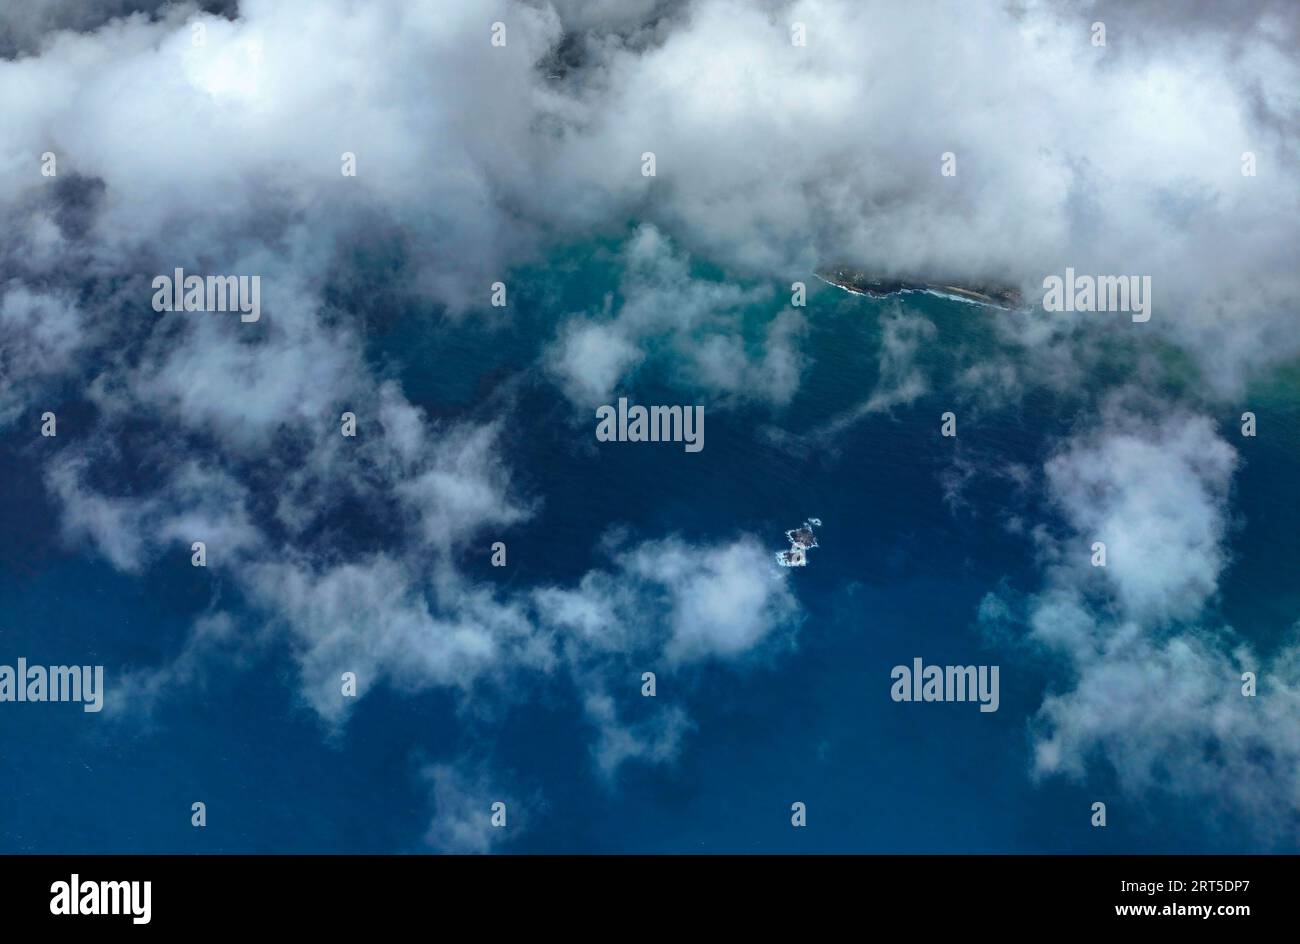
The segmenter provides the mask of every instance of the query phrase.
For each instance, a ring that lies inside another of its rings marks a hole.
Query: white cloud
[[[543,588],[534,593],[534,602],[543,621],[573,634],[595,649],[656,653],[672,664],[745,656],[791,633],[799,621],[799,607],[788,585],[788,576],[775,565],[770,550],[753,535],[744,535],[728,543],[694,545],[675,537],[644,542],[614,554],[615,570],[591,570],[575,589]]]
[[[794,309],[780,309],[768,321],[762,338],[748,345],[742,332],[755,304],[771,301],[770,286],[745,290],[730,283],[693,277],[689,257],[674,250],[668,239],[656,228],[645,224],[637,229],[621,253],[625,269],[620,288],[624,303],[611,315],[608,309],[595,318],[570,317],[544,355],[544,365],[575,405],[588,406],[611,402],[652,352],[667,351],[680,379],[694,388],[724,400],[749,400],[786,404],[798,389],[805,361],[799,347],[805,319]]]
[[[425,840],[437,852],[449,854],[480,854],[490,852],[495,846],[518,834],[522,827],[519,803],[492,789],[489,776],[482,766],[463,762],[459,764],[433,764],[424,769],[422,776],[430,784],[434,813]],[[498,802],[505,803],[506,825],[498,827],[492,825],[493,805]]]
[[[351,703],[342,693],[341,673],[356,672],[360,696],[382,681],[409,692],[438,687],[469,689],[483,675],[505,668],[529,667],[544,670],[553,659],[543,641],[539,644],[525,615],[517,608],[469,591],[450,599],[440,598],[409,562],[385,555],[322,569],[288,563],[264,562],[251,570],[247,586],[255,604],[289,628],[307,702],[327,721],[340,721]]]
[[[611,781],[625,762],[667,763],[675,759],[693,723],[681,705],[652,699],[652,714],[627,721],[628,707],[613,693],[640,700],[640,678],[644,671],[663,672],[678,688],[692,680],[691,669],[712,662],[743,665],[762,660],[791,646],[803,613],[790,589],[787,574],[775,565],[770,550],[751,534],[725,542],[693,545],[676,536],[613,549],[611,568],[592,569],[573,587],[546,586],[532,590],[532,604],[540,624],[563,637],[568,669],[581,691],[587,719],[599,735],[592,749],[598,770]]]
[[[645,355],[623,332],[617,324],[584,321],[576,318],[570,320],[561,328],[559,337],[547,355],[547,367],[560,381],[567,396],[576,403],[587,405],[611,403],[620,382],[627,378],[631,369],[644,360]]]
[[[4,381],[0,388],[0,429],[13,423],[27,406],[49,392],[50,382],[75,366],[84,329],[83,314],[71,292],[61,290],[50,293],[35,291],[18,280],[6,286],[0,284],[0,375]]]
[[[499,421],[486,425],[464,425],[443,429],[431,461],[396,487],[395,491],[414,520],[418,521],[425,541],[440,548],[458,547],[471,537],[489,527],[505,528],[530,518],[531,509],[515,499],[511,492],[509,475],[500,451],[504,425]]]
[[[1110,582],[1125,613],[1144,623],[1195,616],[1215,591],[1227,558],[1223,544],[1226,535],[1228,487],[1237,464],[1237,452],[1220,437],[1208,417],[1174,413],[1155,422],[1124,416],[1129,404],[1115,400],[1107,407],[1108,421],[1093,434],[1077,437],[1045,464],[1049,491],[1080,539],[1078,547],[1064,552],[1077,568],[1090,568],[1091,543],[1105,542],[1108,565],[1095,573]]]
[[[1081,431],[1045,463],[1049,499],[1064,513],[1067,531],[1059,536],[1037,532],[1046,565],[1045,586],[1021,604],[993,594],[981,606],[981,620],[1000,636],[1021,609],[1029,640],[1062,657],[1067,676],[1047,695],[1034,721],[1034,774],[1086,777],[1098,761],[1114,770],[1123,789],[1134,793],[1171,792],[1203,800],[1211,812],[1275,838],[1287,834],[1287,823],[1300,809],[1300,737],[1286,720],[1300,707],[1300,626],[1269,655],[1259,654],[1215,615],[1214,600],[1227,560],[1226,546],[1229,488],[1238,457],[1205,417],[1175,411],[1152,417],[1145,398],[1130,396],[1110,401],[1099,426]],[[1089,561],[1094,538],[1107,544],[1107,566],[1094,568]],[[1249,670],[1258,676],[1258,695],[1243,696],[1241,675]]]
[[[649,717],[632,723],[626,723],[620,719],[616,700],[598,686],[593,686],[584,697],[584,708],[588,721],[596,727],[599,736],[591,749],[599,771],[609,783],[625,763],[635,760],[655,764],[671,763],[678,756],[684,737],[694,726],[680,705],[667,704]]]
[[[93,458],[104,456],[88,451],[63,453],[49,464],[45,481],[61,505],[63,534],[69,542],[85,542],[123,572],[138,573],[168,548],[188,559],[192,542],[202,541],[212,547],[211,566],[224,570],[244,561],[263,547],[264,537],[250,516],[248,492],[241,483],[221,470],[203,467],[192,461],[177,464],[160,490],[147,496],[108,495],[87,484],[86,475]]]
[[[927,392],[930,386],[915,360],[923,345],[934,340],[937,334],[934,324],[922,316],[906,314],[901,309],[896,309],[882,319],[883,333],[879,358],[879,376],[876,388],[862,409],[868,413],[889,410],[896,406],[908,405]]]

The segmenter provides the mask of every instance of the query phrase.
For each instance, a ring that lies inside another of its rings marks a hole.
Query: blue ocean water
[[[1064,397],[1034,391],[1022,402],[963,421],[957,444],[936,435],[940,414],[956,402],[944,381],[957,353],[993,344],[989,310],[926,295],[882,302],[810,283],[807,377],[788,406],[747,405],[708,411],[706,450],[695,456],[675,447],[592,450],[594,419],[579,417],[537,366],[539,352],[566,313],[599,311],[607,292],[618,298],[618,264],[611,245],[575,245],[517,275],[509,316],[487,310],[458,319],[400,302],[373,326],[370,354],[431,417],[480,416],[511,408],[508,460],[519,491],[540,501],[535,517],[507,532],[511,566],[497,571],[478,550],[460,564],[484,582],[567,585],[604,563],[597,538],[617,526],[637,537],[724,540],[752,531],[781,550],[784,531],[813,515],[824,521],[808,566],[788,575],[806,616],[793,650],[758,666],[707,665],[680,679],[661,671],[658,704],[682,703],[696,724],[673,765],[627,765],[613,786],[596,777],[578,693],[563,678],[525,681],[488,740],[465,731],[449,693],[368,693],[340,735],[330,736],[296,697],[293,662],[274,645],[240,668],[220,666],[145,722],[83,714],[76,706],[8,705],[0,714],[0,768],[9,786],[0,809],[0,850],[54,852],[420,852],[432,811],[420,767],[476,752],[525,804],[510,852],[1109,852],[1252,851],[1254,839],[1217,826],[1193,801],[1123,795],[1102,768],[1085,784],[1031,780],[1029,722],[1060,667],[982,637],[975,623],[979,601],[1002,582],[1028,593],[1040,585],[1029,543],[1002,526],[1025,502],[1008,480],[974,478],[956,508],[942,497],[954,448],[1037,467],[1097,392]],[[168,662],[215,594],[238,598],[181,561],[161,562],[132,578],[58,540],[58,517],[40,483],[40,448],[14,436],[0,448],[0,648],[42,664],[101,661],[109,672]],[[1250,442],[1235,487],[1234,560],[1222,593],[1225,618],[1265,649],[1294,621],[1297,516],[1291,476],[1300,448],[1293,435]],[[935,322],[939,333],[919,358],[935,379],[935,391],[889,413],[867,415],[829,440],[807,435],[868,398],[877,381],[881,316],[898,304]],[[982,715],[972,704],[908,705],[889,700],[889,671],[918,655],[932,661],[1002,665],[1000,711]],[[698,403],[664,356],[647,361],[625,391],[643,403]],[[1299,430],[1293,378],[1281,377],[1253,393],[1261,421]],[[1089,828],[1089,804],[1099,798],[1111,805],[1110,829]],[[783,297],[745,316],[755,340]],[[209,828],[191,829],[188,809],[196,798],[208,804]],[[808,804],[808,828],[789,828],[793,801]],[[651,710],[630,679],[628,712]]]

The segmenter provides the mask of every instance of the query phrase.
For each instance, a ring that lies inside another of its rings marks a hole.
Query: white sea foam
[[[799,567],[806,566],[807,561],[806,552],[801,548],[793,546],[790,550],[777,552],[775,556],[779,565],[785,567]]]

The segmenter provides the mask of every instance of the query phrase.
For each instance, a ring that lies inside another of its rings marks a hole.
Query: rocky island
[[[818,546],[813,528],[821,526],[821,520],[817,518],[809,518],[801,527],[786,531],[786,537],[790,544],[790,549],[776,553],[777,561],[782,566],[789,567],[806,566],[808,550]]]
[[[923,292],[1005,310],[1014,310],[1024,307],[1020,290],[1011,286],[991,284],[960,285],[947,282],[875,276],[863,270],[842,266],[818,269],[814,274],[821,280],[852,293],[874,297],[883,297],[906,292]]]

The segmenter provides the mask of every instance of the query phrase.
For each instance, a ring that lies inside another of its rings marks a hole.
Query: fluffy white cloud
[[[508,837],[517,835],[522,825],[520,817],[521,809],[518,802],[493,788],[488,774],[481,764],[464,761],[458,764],[432,764],[423,769],[422,776],[430,786],[434,812],[425,840],[437,852],[449,854],[480,854],[489,852]],[[500,802],[505,804],[506,823],[499,828],[492,825],[493,805]]]
[[[560,335],[546,357],[548,369],[556,376],[569,398],[577,404],[598,405],[611,402],[618,385],[628,378],[630,370],[644,360],[644,353],[617,325],[574,318],[561,327]]]
[[[805,321],[794,308],[779,309],[768,321],[762,337],[747,345],[743,330],[752,318],[752,306],[771,300],[770,286],[746,290],[725,282],[693,277],[689,257],[674,250],[669,241],[655,226],[643,225],[637,229],[621,254],[625,272],[619,289],[624,301],[612,315],[607,311],[594,318],[572,317],[562,327],[544,356],[545,365],[575,405],[588,406],[612,402],[651,350],[667,349],[681,381],[725,401],[742,399],[784,404],[797,392],[805,361],[799,347]]]
[[[694,546],[676,537],[642,543],[619,551],[614,558],[615,570],[591,570],[574,589],[546,587],[534,592],[534,602],[544,622],[569,632],[595,649],[655,653],[673,664],[740,656],[783,637],[797,626],[800,609],[790,590],[786,573],[776,566],[770,550],[751,534],[727,543]]]
[[[599,686],[593,686],[584,698],[584,708],[588,721],[597,728],[598,737],[591,750],[599,772],[610,782],[625,763],[636,761],[657,764],[670,763],[678,756],[684,736],[694,727],[685,711],[678,705],[666,705],[650,717],[629,723],[621,720],[617,700]]]
[[[1100,429],[1076,438],[1046,463],[1047,486],[1080,541],[1077,547],[1062,550],[1062,567],[1090,570],[1110,583],[1125,614],[1145,623],[1195,616],[1215,591],[1226,560],[1227,501],[1229,485],[1237,463],[1236,451],[1218,435],[1209,417],[1173,412],[1154,422],[1126,414],[1128,403],[1112,400]],[[1090,566],[1091,544],[1096,540],[1106,544],[1107,567],[1094,569]]]
[[[531,602],[539,623],[561,638],[570,673],[584,694],[584,710],[598,737],[591,750],[599,771],[610,780],[627,761],[662,763],[673,761],[693,723],[680,705],[668,703],[642,718],[627,720],[628,706],[613,694],[616,689],[639,698],[639,680],[644,671],[666,672],[678,687],[692,678],[691,669],[710,662],[743,663],[765,659],[791,645],[803,614],[788,585],[788,573],[775,565],[771,551],[751,534],[726,542],[693,545],[677,537],[612,548],[612,567],[592,569],[573,587],[546,586],[533,590]]]
[[[303,564],[265,562],[254,568],[248,580],[253,601],[290,630],[307,700],[324,719],[343,719],[350,701],[341,694],[341,673],[356,672],[359,696],[381,681],[410,692],[439,686],[468,690],[485,674],[523,668],[549,670],[555,659],[545,639],[539,638],[520,607],[495,600],[487,591],[462,588],[455,595],[433,588],[411,562],[383,555],[320,570]]]
[[[264,536],[251,517],[247,488],[229,474],[189,461],[176,464],[159,490],[144,496],[107,494],[87,483],[87,473],[93,459],[107,457],[105,452],[87,449],[60,454],[50,465],[45,480],[63,509],[62,525],[65,538],[74,543],[85,542],[123,572],[138,573],[168,548],[187,558],[194,540],[213,545],[213,566],[223,569],[243,563],[264,546]]]
[[[25,407],[47,390],[46,382],[63,374],[73,367],[81,345],[84,328],[82,311],[70,291],[36,292],[20,282],[13,282],[0,293],[0,375],[4,381],[0,388],[0,429],[14,422]]]
[[[932,322],[920,316],[907,314],[897,309],[884,319],[877,386],[863,408],[867,413],[887,410],[896,406],[909,404],[928,391],[928,383],[915,361],[922,345],[935,339],[937,330]]]
[[[1102,651],[1080,667],[1077,681],[1070,690],[1046,697],[1036,722],[1035,773],[1083,776],[1089,762],[1102,758],[1116,773],[1123,788],[1135,793],[1171,791],[1202,800],[1210,812],[1243,816],[1253,829],[1273,838],[1285,838],[1300,807],[1300,732],[1292,721],[1300,707],[1300,626],[1294,628],[1278,653],[1268,660],[1257,656],[1231,632],[1195,631],[1161,639],[1133,623],[1107,629]],[[1258,695],[1243,697],[1241,675],[1249,670],[1258,676]]]
[[[1126,791],[1170,791],[1198,798],[1267,835],[1283,836],[1300,805],[1300,738],[1286,721],[1300,705],[1300,636],[1295,629],[1271,654],[1260,654],[1217,618],[1212,604],[1228,558],[1225,548],[1229,491],[1238,456],[1204,416],[1169,411],[1152,417],[1147,399],[1130,396],[1110,401],[1098,426],[1081,431],[1045,463],[1048,497],[1065,516],[1066,531],[1057,536],[1042,528],[1036,533],[1046,566],[1046,586],[1019,605],[992,594],[981,608],[981,620],[1004,636],[1004,627],[1022,619],[1030,641],[1059,656],[1068,674],[1049,691],[1034,721],[1034,774],[1085,777],[1097,761],[1113,769]],[[1089,560],[1094,539],[1107,543],[1107,567],[1093,567]],[[1242,695],[1242,673],[1257,674],[1258,695]]]

